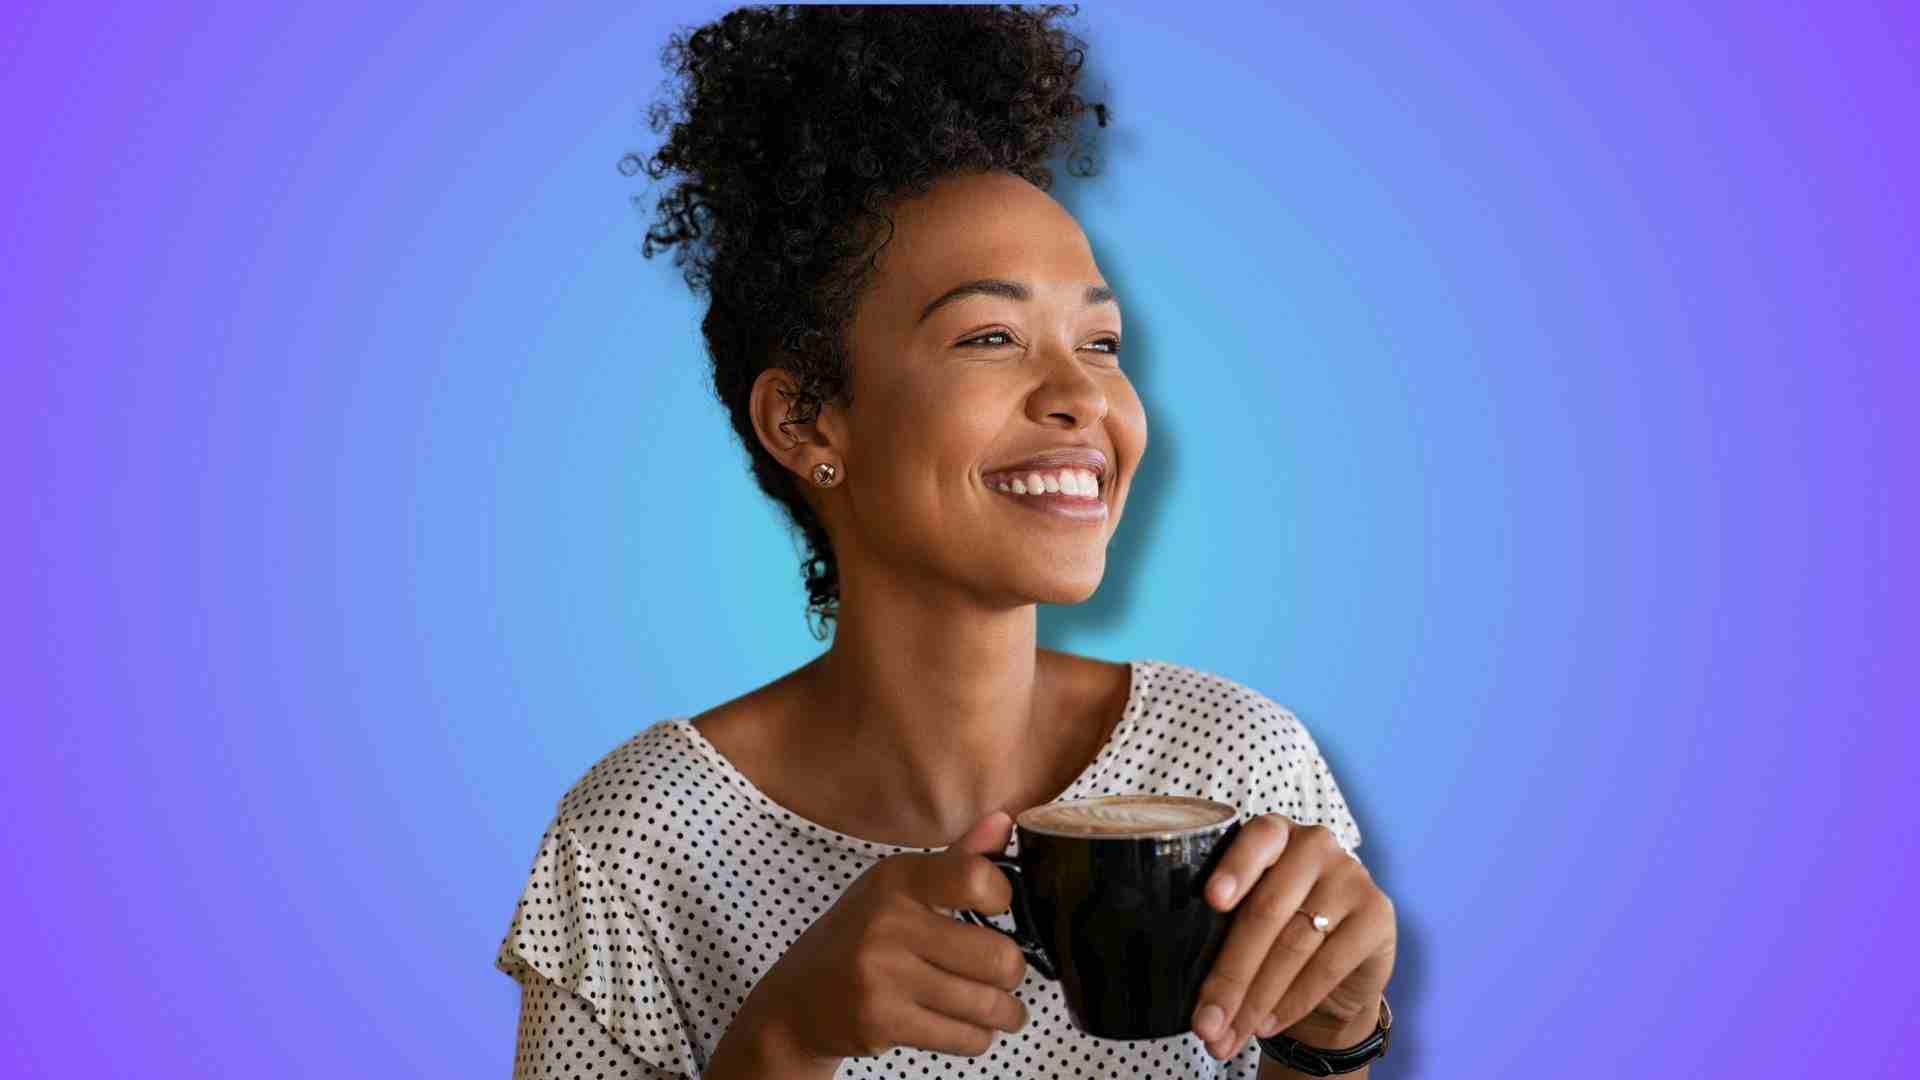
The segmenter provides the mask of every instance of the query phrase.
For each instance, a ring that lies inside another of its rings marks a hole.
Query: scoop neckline
[[[843,846],[902,851],[943,851],[944,847],[927,848],[868,839],[844,833],[808,818],[776,801],[760,789],[693,725],[691,715],[669,717],[666,724],[691,741],[699,753],[725,775],[728,781],[748,795],[763,812],[776,819],[791,822]],[[1145,661],[1128,659],[1128,692],[1120,720],[1091,761],[1067,786],[1047,801],[1058,801],[1069,796],[1099,775],[1131,734],[1135,726]]]

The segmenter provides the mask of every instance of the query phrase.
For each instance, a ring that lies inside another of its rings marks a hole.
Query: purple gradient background
[[[1097,598],[1041,614],[1048,643],[1101,656],[1175,658],[1243,680],[1296,709],[1322,743],[1367,836],[1363,853],[1403,917],[1391,1077],[1702,1075],[1895,1077],[1915,1049],[1916,774],[1912,461],[1916,460],[1920,22],[1908,5],[1387,9],[1327,15],[1106,3],[1082,9],[1090,94],[1113,104],[1096,178],[1057,181],[1126,306],[1130,365],[1153,418],[1153,443]],[[0,468],[7,499],[1,914],[11,971],[0,994],[0,1073],[9,1076],[506,1076],[518,995],[490,963],[553,801],[595,758],[647,724],[739,694],[812,656],[792,550],[706,392],[696,304],[666,260],[639,257],[644,183],[613,164],[658,142],[643,124],[667,30],[716,16],[723,5],[433,5],[418,6],[46,5],[8,18],[0,80],[7,265],[0,300]]]

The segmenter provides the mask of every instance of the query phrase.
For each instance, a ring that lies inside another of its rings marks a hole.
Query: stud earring
[[[827,462],[822,462],[815,465],[812,470],[812,478],[817,485],[823,487],[831,487],[837,480],[837,469],[834,464]]]

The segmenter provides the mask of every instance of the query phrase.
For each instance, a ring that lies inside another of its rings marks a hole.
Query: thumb
[[[963,852],[975,854],[1003,854],[1012,833],[1013,819],[1002,810],[997,810],[985,816],[945,850],[952,852]],[[955,913],[953,908],[936,904],[936,909],[946,916],[953,917]]]
[[[959,840],[952,845],[952,849],[981,854],[998,854],[1003,853],[1012,836],[1013,820],[1004,810],[996,810],[981,819]]]

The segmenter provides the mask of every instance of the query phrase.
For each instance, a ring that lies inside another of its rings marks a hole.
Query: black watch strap
[[[1377,1057],[1384,1056],[1387,1050],[1393,1019],[1386,998],[1382,994],[1379,1020],[1373,1033],[1354,1046],[1332,1050],[1308,1046],[1282,1033],[1271,1037],[1255,1037],[1264,1054],[1294,1070],[1313,1076],[1329,1076],[1356,1071]]]

